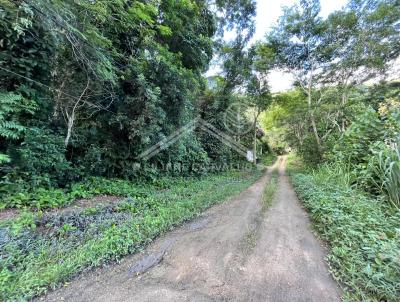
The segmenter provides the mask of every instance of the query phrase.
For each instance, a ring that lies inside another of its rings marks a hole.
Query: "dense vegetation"
[[[158,235],[187,220],[194,217],[211,205],[222,202],[229,197],[239,193],[257,179],[262,172],[232,172],[200,178],[165,178],[156,185],[138,185],[132,182],[102,183],[95,182],[90,184],[92,191],[105,191],[124,196],[117,201],[70,209],[60,213],[55,212],[39,213],[24,212],[16,219],[3,221],[0,226],[0,297],[2,301],[27,299],[43,292],[50,286],[55,287],[78,272],[97,266],[107,261],[120,259],[121,256],[137,251],[150,242]]]
[[[257,117],[270,99],[267,86],[261,87],[255,75],[254,52],[244,50],[254,31],[255,2],[251,0],[238,1],[219,0],[212,4],[205,0],[96,1],[1,0],[0,7],[0,210],[6,208],[5,215],[0,222],[0,301],[25,300],[61,283],[77,273],[139,250],[161,233],[193,217],[209,206],[240,192],[261,175],[257,170],[226,172],[235,164],[243,162],[243,158],[205,131],[189,132],[169,147],[146,161],[138,159],[138,155],[199,116],[224,132],[223,114],[233,102],[247,101],[249,108],[257,108]],[[223,75],[208,80],[203,76],[212,58],[217,56],[223,63]],[[227,29],[239,33],[233,41],[227,43],[221,38]],[[248,86],[251,97],[236,94],[235,90],[241,85]],[[251,133],[241,137],[242,142],[247,144],[259,138]],[[253,134],[258,131],[253,123]]]
[[[220,0],[211,5],[206,0],[186,1],[165,0],[139,1],[118,0],[82,1],[14,1],[2,0],[0,4],[0,104],[0,158],[1,196],[15,195],[18,191],[30,193],[34,188],[63,188],[91,176],[155,180],[159,173],[155,167],[161,164],[179,163],[188,167],[186,174],[198,174],[202,172],[190,168],[195,164],[206,166],[212,161],[230,163],[238,160],[238,155],[210,135],[199,132],[190,133],[170,146],[167,152],[158,153],[137,170],[139,154],[199,116],[221,129],[221,115],[230,104],[239,98],[233,94],[235,88],[249,81],[243,74],[251,74],[252,65],[250,55],[243,56],[245,46],[254,32],[255,3],[250,0],[242,1]],[[214,55],[219,55],[224,63],[224,74],[214,81],[219,85],[212,91],[207,90],[207,80],[202,76]],[[234,41],[227,43],[221,37],[225,29],[241,32]],[[8,202],[5,206],[17,206],[18,202]]]
[[[394,211],[390,206],[362,193],[354,188],[349,181],[351,176],[333,165],[327,165],[313,172],[293,171],[292,179],[297,193],[309,211],[316,230],[329,245],[329,253],[328,258],[331,270],[334,276],[344,287],[345,301],[398,301],[400,297],[399,281],[400,275],[400,265],[399,261],[400,253],[400,211]]]
[[[329,261],[333,274],[345,286],[345,298],[351,301],[400,301],[400,257],[400,77],[395,67],[400,63],[400,5],[398,0],[349,0],[344,8],[322,19],[319,0],[301,0],[291,7],[287,7],[273,29],[261,41],[248,45],[254,33],[255,0],[118,0],[76,1],[46,0],[0,0],[0,208],[20,208],[20,214],[0,224],[0,299],[25,299],[58,285],[75,273],[138,250],[157,235],[195,215],[207,207],[243,189],[259,176],[259,171],[209,174],[208,166],[228,167],[243,161],[242,157],[208,132],[197,130],[189,133],[147,160],[137,159],[141,153],[199,117],[221,130],[238,130],[229,133],[235,140],[258,154],[272,150],[263,162],[270,165],[276,155],[293,151],[302,165],[291,169],[292,181],[299,196],[309,210],[317,231],[330,247]],[[292,90],[271,94],[268,84],[268,74],[274,68],[292,74],[294,81]],[[226,129],[224,119],[234,103],[242,105],[238,119],[250,124],[250,131],[241,134],[240,129]],[[96,198],[100,195],[109,199],[107,203],[76,209],[70,213],[70,208],[49,212],[41,211],[68,205],[82,198]],[[222,74],[207,79],[204,75],[213,59],[221,64]],[[229,43],[222,38],[227,30],[237,34]],[[158,169],[169,164],[179,164],[187,169]]]
[[[270,146],[277,152],[294,151],[302,165],[291,168],[291,177],[296,191],[310,213],[316,230],[329,246],[329,264],[334,276],[344,287],[344,300],[349,301],[400,301],[400,235],[399,231],[400,187],[400,78],[393,68],[398,64],[400,36],[400,6],[398,1],[350,1],[344,9],[333,13],[325,19],[319,17],[319,1],[300,1],[300,5],[286,9],[275,28],[261,45],[272,50],[274,65],[291,73],[296,81],[292,90],[275,94],[272,103],[262,117],[262,123]],[[271,62],[269,53],[266,61]]]
[[[271,105],[262,118],[271,146],[278,151],[289,149],[295,150],[309,166],[315,166],[328,160],[349,173],[353,185],[377,197],[381,196],[395,207],[400,208],[400,144],[400,83],[397,75],[391,68],[399,57],[400,29],[400,7],[397,1],[350,1],[345,9],[333,13],[325,20],[318,16],[320,8],[318,1],[301,1],[301,5],[287,9],[276,27],[268,36],[263,46],[275,50],[273,64],[291,72],[295,80],[295,88],[290,91],[276,94]],[[365,84],[372,78],[376,84]],[[266,60],[270,61],[269,55]]]

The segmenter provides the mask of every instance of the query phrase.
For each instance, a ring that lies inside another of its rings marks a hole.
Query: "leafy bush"
[[[130,197],[141,197],[146,196],[145,189],[133,181],[118,179],[91,178],[83,182],[77,183],[72,185],[70,190],[68,194],[71,198],[89,198],[96,195],[101,195],[101,194]]]
[[[315,137],[314,137],[310,134],[304,138],[304,142],[300,145],[298,146],[297,151],[298,153],[302,158],[305,163],[310,166],[315,166],[320,163],[321,163],[322,159],[322,154],[318,149],[318,148]]]
[[[309,211],[315,227],[321,237],[329,243],[330,249],[328,259],[335,278],[347,287],[347,301],[400,301],[400,290],[399,286],[400,274],[400,211],[392,213],[391,209],[382,204],[375,201],[350,188],[347,181],[339,181],[344,176],[338,171],[327,168],[309,174],[294,174],[292,178],[296,192]]]
[[[65,149],[62,138],[51,130],[36,128],[30,128],[25,130],[24,140],[20,145],[12,147],[10,152],[11,162],[2,168],[4,174],[2,184],[2,190],[9,194],[28,190],[32,188],[36,188],[40,187],[45,188],[62,187],[71,181],[77,178],[77,170],[72,167],[65,157]]]
[[[15,140],[21,138],[23,132],[27,129],[26,126],[22,125],[20,121],[22,114],[33,114],[37,107],[35,102],[24,98],[18,94],[0,91],[0,137]]]
[[[23,190],[17,193],[9,194],[5,194],[0,204],[0,209],[8,207],[13,208],[24,208],[24,207],[40,209],[52,208],[64,206],[79,198],[90,198],[97,195],[110,195],[128,197],[145,197],[150,187],[157,188],[156,185],[144,187],[132,181],[117,179],[94,178],[90,178],[85,181],[73,184],[69,187],[65,189],[52,189],[38,188],[34,190]]]
[[[377,112],[371,108],[368,108],[362,115],[358,116],[351,126],[346,130],[340,140],[335,147],[335,154],[338,155],[341,160],[354,166],[355,167],[359,166],[359,169],[363,169],[366,162],[371,154],[370,146],[377,142],[381,141],[385,134],[383,122],[381,121]]]
[[[276,160],[277,159],[277,155],[273,152],[269,152],[266,154],[264,154],[261,161],[263,165],[267,166],[271,166]]]
[[[64,191],[60,189],[49,189],[39,188],[31,192],[23,191],[18,193],[5,196],[0,204],[0,208],[24,208],[26,207],[39,209],[52,208],[63,206],[67,204],[71,201],[70,197]]]
[[[21,116],[24,114],[33,114],[37,107],[35,102],[24,98],[19,94],[4,92],[0,92],[0,138],[7,140],[9,140],[9,143],[3,143],[0,147],[0,164],[6,163],[10,163],[10,156],[1,152],[7,153],[10,143],[21,138],[26,130],[26,126],[21,123]]]
[[[400,188],[399,184],[400,180],[399,172],[400,168],[400,159],[397,141],[400,134],[400,121],[399,108],[395,107],[390,108],[382,107],[379,113],[369,107],[363,115],[359,116],[356,120],[345,132],[335,147],[334,154],[336,158],[336,165],[343,163],[348,166],[349,171],[351,171],[353,183],[358,187],[376,196],[386,196],[393,206],[399,207]]]

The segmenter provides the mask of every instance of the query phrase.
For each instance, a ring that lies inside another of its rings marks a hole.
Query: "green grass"
[[[9,208],[27,208],[40,210],[60,207],[68,205],[78,198],[90,198],[94,196],[103,194],[108,195],[137,197],[141,196],[145,196],[150,189],[154,189],[161,188],[173,180],[170,178],[163,178],[152,184],[139,184],[131,181],[119,179],[110,179],[93,177],[81,182],[73,183],[70,187],[63,189],[58,189],[52,188],[48,189],[42,188],[37,188],[30,191],[26,190],[11,194],[3,194],[0,204],[0,209]]]
[[[266,166],[271,166],[277,159],[277,155],[275,153],[271,152],[268,153],[262,157],[261,163]]]
[[[263,192],[263,204],[262,211],[265,212],[272,203],[275,196],[277,190],[278,176],[278,172],[279,171],[275,170],[271,173],[271,177]]]
[[[330,248],[328,259],[333,275],[345,288],[345,301],[400,301],[400,213],[382,202],[374,200],[362,193],[351,188],[349,178],[344,171],[337,167],[325,165],[317,171],[311,172],[300,172],[297,168],[292,168],[291,177],[297,194],[309,211],[315,228],[321,238],[329,244]]]
[[[157,189],[152,185],[139,187],[146,194],[137,194],[117,204],[105,205],[65,214],[46,214],[25,212],[17,218],[3,222],[0,228],[0,301],[23,301],[46,292],[50,288],[56,288],[79,272],[98,266],[110,261],[115,261],[128,254],[137,252],[159,235],[194,217],[212,205],[221,202],[245,189],[262,175],[258,170],[251,172],[232,172],[200,178],[181,179],[171,179],[162,184],[163,190]]]

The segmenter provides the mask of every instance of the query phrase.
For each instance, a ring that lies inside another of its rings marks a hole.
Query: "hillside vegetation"
[[[257,4],[255,0],[96,0],[65,1],[57,0],[0,0],[0,300],[25,300],[57,286],[78,273],[139,250],[160,234],[193,217],[208,207],[244,190],[261,175],[260,166],[272,164],[278,154],[291,153],[290,175],[298,195],[309,212],[317,232],[329,247],[329,263],[333,274],[343,287],[345,299],[349,301],[400,301],[400,77],[398,70],[400,51],[400,5],[398,0],[349,0],[345,6],[322,18],[320,0],[299,0],[282,10],[282,15],[260,41],[253,42]],[[268,81],[273,70],[292,75],[293,83],[291,90],[272,93]],[[205,77],[215,64],[221,69],[218,75]],[[227,31],[235,37],[225,40]]]

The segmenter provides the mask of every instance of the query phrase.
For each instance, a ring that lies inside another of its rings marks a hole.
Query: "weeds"
[[[270,152],[262,158],[262,164],[266,166],[271,166],[277,159],[277,155],[274,153],[272,152]]]
[[[291,177],[298,195],[310,212],[315,228],[323,239],[329,243],[330,247],[328,258],[332,272],[336,279],[346,286],[345,301],[400,301],[400,212],[393,213],[391,208],[384,203],[378,202],[355,190],[350,187],[348,177],[343,169],[325,166],[315,173],[296,173]]]
[[[396,143],[395,155],[391,156],[386,155],[381,151],[376,155],[377,165],[374,166],[376,174],[380,177],[378,182],[374,181],[375,184],[379,189],[382,195],[386,195],[392,206],[399,210],[400,210],[400,147]]]
[[[297,171],[301,171],[305,169],[305,165],[301,158],[296,155],[297,154],[292,152],[288,154],[286,160],[287,160],[286,165],[286,170],[288,174],[290,174]]]
[[[222,175],[214,175],[201,178],[171,180],[163,183],[163,188],[168,187],[168,190],[160,190],[153,185],[130,187],[121,182],[121,189],[109,183],[100,193],[114,194],[118,191],[134,195],[121,202],[64,213],[34,214],[28,212],[15,219],[7,221],[0,226],[0,301],[24,301],[34,296],[42,294],[49,288],[55,288],[75,274],[84,270],[101,265],[108,261],[117,260],[126,255],[137,251],[150,242],[158,235],[195,216],[208,207],[242,191],[257,179],[262,173],[254,171],[250,173],[240,172],[233,172]],[[86,188],[79,187],[81,191]]]
[[[158,184],[146,185],[146,189],[144,186],[132,181],[117,179],[95,178],[89,178],[86,181],[72,184],[70,187],[63,190],[59,189],[50,189],[38,188],[32,191],[24,191],[14,194],[4,196],[0,202],[0,209],[5,208],[21,208],[44,209],[60,207],[68,205],[76,199],[81,198],[90,198],[97,195],[110,195],[128,197],[142,197],[146,196],[148,190],[155,190],[159,188]]]
[[[264,190],[263,197],[263,204],[262,211],[265,212],[272,203],[273,200],[276,192],[277,190],[278,172],[279,171],[275,170],[271,173],[271,177],[267,185]]]

